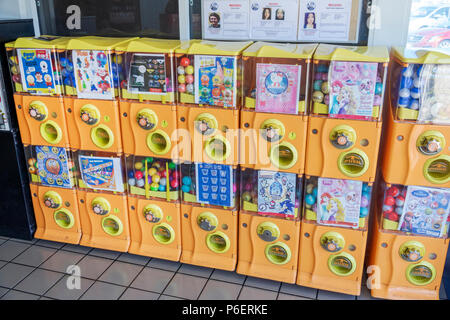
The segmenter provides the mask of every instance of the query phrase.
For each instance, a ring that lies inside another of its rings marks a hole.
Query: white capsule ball
[[[194,85],[192,84],[187,84],[186,87],[186,91],[189,93],[193,93],[194,89]]]
[[[131,177],[128,181],[128,184],[131,186],[135,186],[136,184],[136,179],[132,178]]]
[[[399,92],[399,96],[403,98],[407,98],[410,97],[411,94],[409,89],[405,88],[403,90],[402,88]]]
[[[144,179],[138,179],[136,184],[138,188],[139,187],[143,187],[145,184],[145,183]]]
[[[412,66],[408,66],[408,67],[404,69],[403,74],[404,77],[412,77],[413,73],[413,68]]]
[[[182,66],[178,66],[177,71],[179,75],[184,75],[185,73],[185,68]]]

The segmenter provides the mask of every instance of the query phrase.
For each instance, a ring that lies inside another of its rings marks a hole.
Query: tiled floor
[[[100,299],[163,300],[183,299],[204,300],[309,300],[313,299],[324,300],[363,300],[372,299],[367,288],[363,286],[361,295],[357,297],[284,283],[240,275],[236,273],[184,264],[129,254],[41,240],[25,241],[0,237],[0,299],[9,300],[35,300],[39,299],[88,300]],[[79,282],[69,275],[80,272],[81,278]],[[69,265],[77,265],[80,270],[68,270]],[[441,299],[446,299],[445,292],[441,286]],[[80,289],[68,289],[75,286]]]

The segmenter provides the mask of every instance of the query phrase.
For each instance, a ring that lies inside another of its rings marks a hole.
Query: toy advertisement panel
[[[197,104],[201,104],[224,107],[234,107],[236,103],[236,67],[236,57],[216,56],[203,56],[195,55],[195,101]]]
[[[442,124],[446,125],[450,124],[450,101],[448,97],[450,96],[450,65],[444,65],[426,64],[419,70],[420,78],[420,98],[419,102],[420,108],[418,117],[418,121],[422,122],[426,122],[434,124]]]
[[[122,177],[122,173],[121,158],[113,158],[89,156],[85,156],[79,155],[79,162],[82,179],[86,186],[93,189],[120,192],[124,192],[124,187]]]
[[[197,202],[206,204],[227,207],[234,207],[233,177],[233,172],[231,166],[216,164],[196,163]]]
[[[368,120],[372,117],[375,93],[375,89],[377,77],[377,63],[362,63],[354,62],[332,61],[330,67],[329,77],[330,93],[329,116],[335,118]]]
[[[267,171],[258,171],[258,213],[263,214],[269,214],[279,216],[295,217],[296,174],[290,173]]]
[[[37,166],[41,184],[47,186],[52,186],[66,188],[72,188],[74,184],[72,184],[67,152],[65,148],[41,146],[35,146],[35,151],[37,158]]]
[[[147,54],[134,54],[130,66],[129,80],[128,87],[128,91],[134,94],[165,94],[167,91],[167,84],[168,80],[166,74],[165,55]]]
[[[406,195],[402,214],[400,218],[398,230],[424,236],[438,237],[442,237],[444,232],[446,223],[449,213],[450,190],[444,189],[427,188],[415,186],[409,186]]]
[[[72,54],[73,56],[75,79],[76,87],[79,98],[92,99],[113,99],[113,89],[111,68],[109,56],[107,51],[83,50],[73,50]]]
[[[301,66],[297,65],[265,64],[257,64],[256,77],[256,86],[257,90],[256,103],[256,112],[268,112],[288,114],[298,114],[298,102],[300,91],[300,78]]]
[[[55,87],[55,80],[53,72],[53,66],[51,56],[51,51],[48,49],[18,49],[18,57],[21,73],[23,87],[25,91],[31,91],[46,94],[51,94],[56,92]]]
[[[317,200],[318,208],[317,223],[325,225],[358,228],[359,222],[363,181],[357,181],[337,179],[319,178],[318,181],[318,191]]]

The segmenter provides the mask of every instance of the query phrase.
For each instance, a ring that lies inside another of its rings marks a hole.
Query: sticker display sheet
[[[121,158],[86,156],[79,155],[79,163],[83,182],[90,188],[100,190],[104,190],[118,192],[124,192],[124,188],[122,176]]]
[[[84,50],[74,50],[72,51],[74,66],[75,80],[78,98],[95,99],[113,99],[113,88],[111,66],[108,51]]]
[[[130,64],[128,91],[134,94],[165,94],[167,91],[168,80],[166,76],[166,70],[165,57],[164,55],[150,54],[133,54],[132,60]]]
[[[234,0],[230,1],[216,0],[203,0],[203,15],[202,13],[203,21],[204,39],[222,39],[245,40],[249,38],[249,0]]]
[[[294,41],[297,39],[298,21],[298,13],[299,1],[297,0],[269,1],[271,0],[250,0],[250,38],[253,40],[262,40],[266,41],[270,40],[283,41]]]
[[[370,120],[372,116],[375,93],[375,88],[377,76],[377,63],[344,62],[342,61],[332,61],[330,67],[328,78],[330,90],[329,117],[345,119],[349,119]]]
[[[450,65],[424,64],[420,72],[420,94],[420,107],[418,121],[435,124],[450,125],[450,102],[449,98],[450,94]]]
[[[296,217],[295,206],[296,176],[296,174],[270,171],[258,171],[258,213],[266,215],[268,214],[276,216],[283,216],[292,218]]]
[[[68,156],[65,148],[57,147],[35,146],[35,151],[37,159],[37,168],[41,184],[47,186],[66,188],[72,188],[73,184],[71,180],[71,176],[68,161]]]
[[[271,64],[260,64],[258,63],[256,67],[256,86],[257,90],[256,101],[256,106],[255,110],[258,112],[268,112],[288,114],[298,114],[298,103],[300,91],[300,82],[301,66],[297,65]]]
[[[227,165],[216,164],[196,163],[195,166],[196,170],[197,200],[199,203],[227,207],[234,207],[233,176],[232,167]]]
[[[317,204],[318,208],[317,217],[317,222],[323,225],[338,226],[354,228],[358,228],[359,223],[362,189],[362,181],[358,181],[338,179],[318,178],[318,193]]]
[[[298,38],[299,41],[310,41],[323,42],[321,41],[345,42],[349,41],[349,33],[351,24],[352,4],[352,0],[315,0],[311,1],[300,1],[299,25]]]
[[[410,186],[408,187],[402,214],[400,218],[398,230],[424,236],[439,237],[443,236],[449,212],[450,190],[448,189],[429,188],[414,186]]]
[[[3,87],[2,89],[3,83],[1,77],[0,80],[0,130],[7,131],[9,131],[9,121],[8,119],[9,117],[6,110],[7,106],[6,103],[8,102],[4,99],[3,92]]]
[[[18,57],[21,74],[23,89],[28,92],[43,94],[52,94],[56,93],[55,76],[53,72],[53,66],[50,49],[17,49]]]
[[[234,107],[236,104],[236,83],[237,74],[236,57],[219,56],[207,56],[195,55],[195,103],[223,107]]]

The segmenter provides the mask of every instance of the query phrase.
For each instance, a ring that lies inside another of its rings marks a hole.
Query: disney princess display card
[[[116,192],[124,192],[124,186],[121,171],[122,173],[121,159],[119,158],[98,157],[92,156],[85,156],[79,155],[79,162],[82,180],[90,188],[100,190],[104,190]]]
[[[50,49],[18,49],[18,57],[21,74],[23,88],[26,92],[41,94],[51,94],[56,93],[55,79]]]
[[[195,163],[196,171],[196,182],[197,202],[206,204],[227,207],[234,207],[233,176],[232,167],[228,165],[201,163]]]
[[[207,56],[195,55],[195,103],[200,104],[224,107],[234,107],[236,104],[236,82],[237,74],[236,57],[218,56]]]
[[[256,96],[256,105],[255,110],[258,112],[265,112],[289,114],[298,114],[298,103],[300,91],[300,82],[301,66],[297,65],[271,64],[262,64],[258,63],[256,67],[256,87],[257,91]]]
[[[128,87],[128,91],[134,94],[165,94],[167,91],[168,80],[166,76],[166,68],[164,55],[150,54],[134,54],[131,61],[130,66]]]
[[[277,172],[271,171],[258,171],[258,214],[280,216],[295,218],[296,216],[295,206],[296,178],[296,174],[292,173]]]
[[[323,225],[338,226],[354,228],[358,228],[359,223],[362,189],[363,181],[358,181],[338,179],[320,178],[318,179],[317,218],[317,222]]]
[[[76,88],[79,98],[92,99],[114,99],[111,66],[108,51],[84,50],[73,50],[72,52],[73,58]]]
[[[35,146],[35,151],[37,159],[37,168],[41,184],[46,186],[66,188],[72,188],[73,184],[71,178],[67,152],[65,148],[57,147],[39,146]]]
[[[350,119],[369,120],[372,118],[377,76],[377,63],[343,62],[345,61],[332,61],[330,67],[328,78],[329,87],[330,89],[329,116],[333,118]]]
[[[398,230],[418,235],[436,237],[441,237],[444,235],[445,227],[449,213],[450,189],[429,188],[414,186],[409,186],[406,195],[402,214],[399,223]]]

